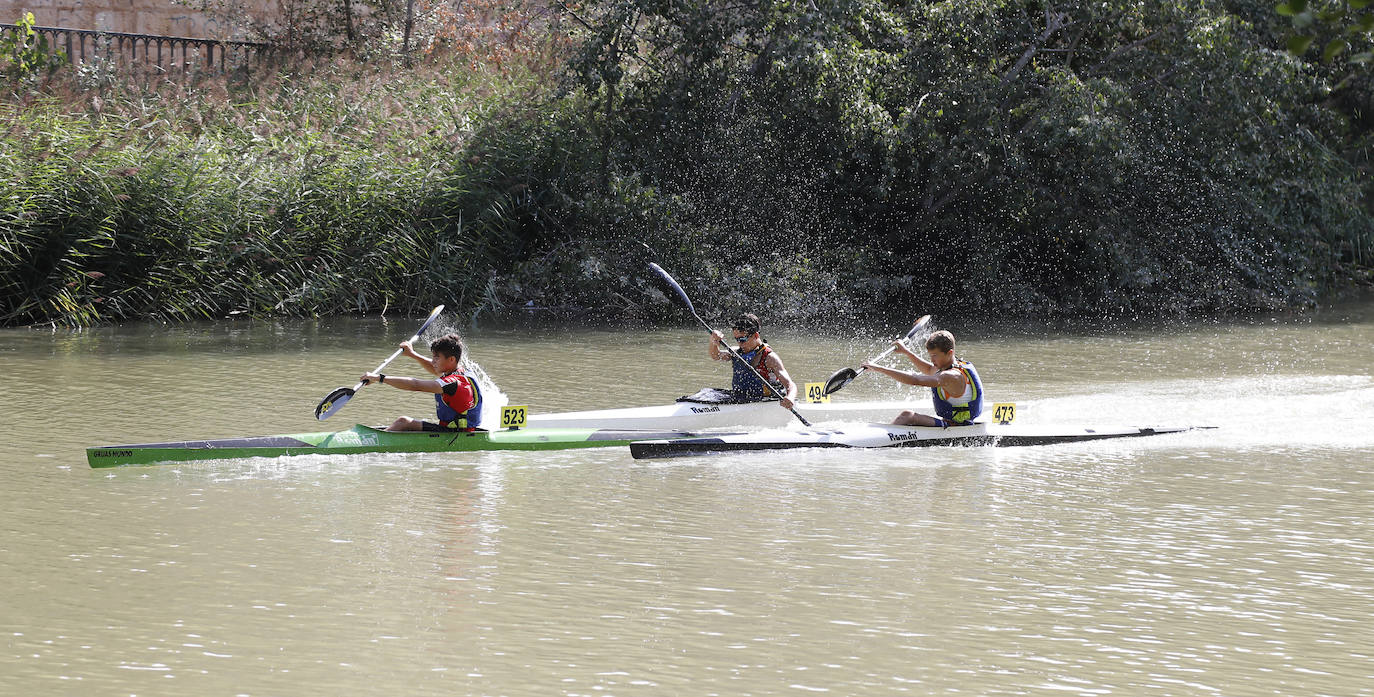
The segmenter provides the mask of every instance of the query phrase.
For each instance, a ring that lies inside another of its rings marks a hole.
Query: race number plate
[[[1013,403],[998,403],[993,405],[993,419],[996,423],[1004,425],[1012,423],[1015,419],[1016,405]]]
[[[807,402],[812,403],[829,403],[831,398],[824,392],[825,383],[820,382],[805,383],[805,390]]]
[[[501,427],[507,429],[518,429],[526,426],[528,408],[525,406],[504,406],[501,412]]]

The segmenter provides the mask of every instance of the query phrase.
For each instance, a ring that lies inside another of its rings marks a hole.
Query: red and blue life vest
[[[444,384],[443,391],[435,394],[436,406],[436,415],[441,425],[450,428],[470,431],[480,427],[482,400],[481,391],[476,381],[466,376],[460,367],[456,372],[445,374],[439,378]]]
[[[783,393],[781,384],[768,368],[765,359],[774,352],[767,344],[761,344],[759,348],[749,352],[739,352],[740,357],[757,371],[768,383],[766,387],[753,372],[738,361],[733,361],[732,391],[740,398],[752,401],[758,401],[771,397],[780,397]]]

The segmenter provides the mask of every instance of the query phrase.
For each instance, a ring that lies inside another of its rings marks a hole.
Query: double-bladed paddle
[[[866,369],[862,367],[857,369],[846,367],[837,371],[829,377],[824,386],[823,393],[827,396],[841,389]],[[931,319],[931,315],[924,315],[917,320],[911,329],[899,341],[905,342],[914,337]],[[875,363],[890,354],[896,348],[895,344],[868,362]]]
[[[368,381],[361,381],[351,388],[343,387],[335,389],[320,402],[315,411],[315,415],[318,420],[325,420],[341,409],[358,391],[368,384]],[[444,305],[439,305],[433,309],[428,317],[409,341],[414,343],[425,330],[442,312]],[[393,360],[403,352],[399,348],[378,366],[372,373],[378,373]]]
[[[709,331],[715,331],[696,312],[690,299],[681,287],[670,274],[655,263],[650,262],[649,266],[656,273],[671,287],[692,315]],[[733,348],[724,342],[720,340],[721,347],[728,351],[732,358],[747,368],[766,386],[769,384],[756,369]],[[810,423],[796,411],[794,407],[788,408],[803,425],[810,427]]]

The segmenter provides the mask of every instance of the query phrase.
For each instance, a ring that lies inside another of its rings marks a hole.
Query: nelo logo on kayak
[[[720,412],[721,410],[719,406],[712,406],[708,407],[691,407],[690,410],[695,414],[709,413]]]

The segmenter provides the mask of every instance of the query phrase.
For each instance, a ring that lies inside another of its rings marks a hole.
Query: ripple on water
[[[1055,344],[1055,366],[1022,361],[1033,353],[1011,341],[970,342],[999,396],[1023,403],[1027,423],[1207,423],[1219,429],[1163,437],[1033,448],[946,448],[859,452],[809,451],[635,463],[622,449],[535,453],[393,455],[220,462],[99,472],[71,466],[86,443],[281,432],[264,424],[310,420],[309,409],[205,415],[224,384],[235,402],[288,406],[336,386],[293,348],[256,357],[279,384],[238,383],[242,362],[191,344],[192,359],[178,375],[166,349],[81,359],[105,371],[127,402],[79,440],[40,449],[58,458],[12,456],[0,473],[7,499],[0,584],[7,592],[0,670],[16,693],[45,694],[61,679],[83,694],[182,694],[376,691],[412,695],[513,694],[536,689],[557,694],[1038,694],[1374,694],[1368,626],[1374,626],[1374,497],[1370,497],[1371,382],[1363,375],[1296,375],[1226,357],[1237,340],[1256,358],[1273,348],[1270,331],[1253,336],[1189,336],[1216,364],[1178,357],[1176,337],[1130,337]],[[483,365],[512,393],[573,409],[650,397],[630,380],[586,396],[584,375],[611,375],[637,350],[648,358],[700,350],[700,337],[648,331],[624,351],[604,351],[612,335],[494,335],[481,341]],[[378,391],[350,406],[350,418],[373,424],[415,407],[405,394]],[[797,375],[833,371],[831,347],[791,335]],[[15,382],[26,408],[59,412],[44,395]],[[368,351],[329,349],[329,361],[376,365]],[[709,384],[720,372],[712,365],[684,368],[684,382]],[[73,368],[65,358],[52,365],[14,367],[48,378]],[[1039,383],[1063,364],[1079,384]],[[853,394],[893,389],[891,384],[855,382]],[[1307,419],[1327,408],[1345,419]]]

